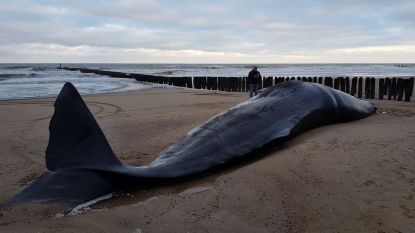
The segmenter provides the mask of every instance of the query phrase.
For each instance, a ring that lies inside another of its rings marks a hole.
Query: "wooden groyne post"
[[[304,77],[277,77],[270,76],[263,77],[260,83],[261,88],[269,87],[280,83],[294,80],[306,82],[310,82],[322,84],[349,94],[361,98],[373,98],[384,99],[387,94],[387,100],[410,101],[414,94],[414,77],[403,78],[389,77],[384,78],[364,77]],[[231,92],[245,92],[250,90],[247,81],[247,77],[208,77],[204,76],[186,77],[174,77],[147,75],[132,73],[128,73],[113,71],[107,71],[95,69],[64,67],[57,68],[72,71],[78,71],[82,73],[93,73],[99,75],[105,75],[110,77],[134,79],[141,82],[144,82],[199,89],[210,90],[215,90]]]

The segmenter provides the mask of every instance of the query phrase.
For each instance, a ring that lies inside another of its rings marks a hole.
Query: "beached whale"
[[[49,172],[43,175],[13,198],[9,203],[34,202],[63,202],[69,209],[104,195],[130,187],[137,187],[175,181],[180,179],[202,174],[227,165],[242,158],[247,158],[257,155],[260,149],[286,140],[307,130],[323,125],[360,119],[375,113],[376,107],[371,103],[319,84],[291,81],[266,88],[258,95],[214,117],[192,130],[181,140],[162,151],[157,159],[145,166],[131,166],[118,161],[99,126],[74,86],[69,83],[65,84],[55,102],[55,111],[49,126],[50,133],[49,142],[46,152],[46,165]]]

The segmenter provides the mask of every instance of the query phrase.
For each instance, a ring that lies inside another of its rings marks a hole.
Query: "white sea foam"
[[[91,94],[112,92],[150,88],[152,86],[140,83],[132,79],[126,79],[114,78],[92,74],[87,74],[76,72],[61,70],[52,67],[48,68],[29,68],[23,65],[21,69],[16,66],[8,66],[12,69],[0,66],[0,76],[4,75],[0,82],[0,99],[21,99],[39,97],[52,97],[58,95],[64,83],[69,82],[73,83],[81,94]]]
[[[190,188],[178,194],[179,195],[183,195],[199,193],[207,191],[212,189],[214,187],[212,186],[203,186],[201,187],[196,187]]]
[[[56,218],[60,218],[65,216],[66,215],[76,215],[89,211],[91,211],[90,206],[99,202],[113,197],[114,195],[114,193],[110,193],[110,194],[105,195],[92,200],[85,203],[79,205],[75,207],[68,213],[59,213],[55,215]]]

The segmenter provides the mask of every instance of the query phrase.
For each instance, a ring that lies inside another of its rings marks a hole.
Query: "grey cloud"
[[[300,51],[311,54],[333,49],[403,44],[412,44],[415,33],[415,18],[413,13],[415,6],[414,1],[359,1],[355,0],[343,1],[299,1],[295,3],[288,1],[259,1],[253,2],[235,1],[221,2],[217,1],[203,2],[198,1],[166,2],[152,0],[136,1],[129,0],[119,1],[75,1],[45,1],[41,4],[34,1],[25,1],[26,7],[21,7],[17,4],[0,9],[0,13],[4,13],[0,26],[3,35],[0,39],[0,45],[27,43],[46,43],[68,46],[87,46],[119,49],[138,48],[169,50],[189,50],[218,51],[249,54],[296,54]]]
[[[174,11],[164,8],[157,3],[156,1],[150,0],[135,1],[131,0],[124,0],[122,1],[117,1],[110,4],[106,4],[98,7],[93,7],[87,8],[88,12],[97,15],[104,17],[116,17],[145,23],[154,21],[157,22],[165,20],[169,20],[173,19],[177,16]]]

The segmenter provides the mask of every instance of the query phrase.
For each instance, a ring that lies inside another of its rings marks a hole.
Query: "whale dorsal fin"
[[[98,124],[79,94],[75,87],[70,83],[66,83],[63,87],[55,102],[55,111],[50,122],[49,128],[50,134],[49,141],[46,152],[46,165],[49,171],[54,171],[65,168],[77,168],[82,167],[96,169],[107,167],[114,165],[120,165],[121,163],[116,157],[111,148]]]

